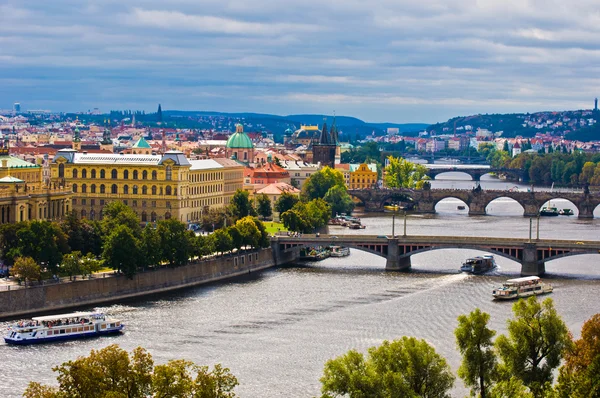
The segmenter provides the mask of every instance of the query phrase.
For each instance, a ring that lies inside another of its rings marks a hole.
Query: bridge
[[[328,235],[303,235],[299,237],[276,236],[271,239],[271,244],[277,264],[282,263],[281,259],[285,257],[289,261],[292,257],[297,259],[301,248],[306,247],[338,245],[368,252],[386,258],[386,270],[395,271],[403,271],[411,269],[411,256],[423,252],[441,249],[473,249],[487,252],[519,262],[522,266],[521,274],[525,276],[532,275],[543,275],[545,271],[545,262],[568,256],[595,253],[600,253],[600,241],[544,240],[528,240],[513,238],[478,237],[470,236],[397,236],[351,235],[336,236]]]
[[[426,189],[422,190],[403,188],[401,189],[374,189],[348,190],[349,194],[364,203],[366,211],[373,212],[384,211],[384,205],[398,202],[413,203],[415,212],[424,214],[435,213],[435,207],[442,199],[453,198],[463,201],[469,208],[469,215],[485,215],[487,206],[493,201],[499,198],[512,198],[524,208],[524,216],[531,217],[536,217],[544,203],[557,199],[566,199],[573,203],[578,209],[578,217],[583,219],[588,218],[593,218],[594,209],[600,204],[600,192],[565,192],[539,191],[523,192],[499,190],[465,189]]]
[[[428,169],[427,174],[430,178],[434,179],[438,175],[449,172],[461,172],[470,175],[474,181],[479,181],[483,175],[493,173],[497,175],[503,175],[515,181],[526,181],[528,176],[522,169],[501,168],[497,168],[481,165],[448,165],[426,164],[424,166]]]

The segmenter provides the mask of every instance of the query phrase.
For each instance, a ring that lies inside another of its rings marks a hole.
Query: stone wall
[[[0,319],[17,317],[50,311],[114,302],[125,299],[174,290],[186,287],[194,286],[250,273],[272,267],[276,265],[271,248],[239,255],[226,256],[209,260],[196,261],[185,266],[176,268],[163,268],[136,274],[133,279],[129,279],[122,275],[105,277],[96,277],[92,279],[4,291],[0,292]]]

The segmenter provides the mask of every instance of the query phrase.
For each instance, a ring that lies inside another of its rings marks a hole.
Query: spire
[[[74,131],[74,136],[73,141],[75,142],[79,142],[81,141],[80,132],[79,128],[77,126]]]
[[[103,134],[103,139],[101,143],[104,145],[108,145],[112,144],[111,135],[111,133],[106,124],[106,120],[105,122],[105,126]]]
[[[333,119],[333,123],[330,131],[331,139],[332,143],[337,145],[338,141],[338,132],[336,124],[336,119],[335,112],[334,110]]]
[[[157,116],[157,124],[160,125],[161,125],[163,120],[162,113],[161,104],[158,105]]]
[[[323,124],[323,127],[320,135],[319,142],[318,144],[323,145],[327,145],[331,144],[331,138],[329,133],[327,129],[327,125],[325,121]]]

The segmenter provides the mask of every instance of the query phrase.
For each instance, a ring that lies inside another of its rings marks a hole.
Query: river
[[[506,321],[511,315],[511,303],[491,300],[491,290],[508,278],[517,276],[521,265],[501,257],[496,257],[499,268],[490,275],[474,276],[458,273],[458,267],[466,258],[483,252],[447,249],[419,254],[412,257],[412,271],[407,273],[384,272],[385,259],[355,249],[347,258],[331,258],[320,262],[286,266],[232,281],[204,286],[100,308],[127,323],[127,331],[120,336],[36,346],[16,347],[0,344],[0,397],[19,397],[30,379],[53,384],[56,376],[51,367],[114,343],[128,350],[141,345],[149,350],[157,363],[183,357],[199,364],[220,363],[230,368],[240,381],[237,391],[241,397],[310,397],[319,395],[323,365],[329,359],[343,354],[353,348],[365,352],[368,347],[405,335],[427,339],[446,358],[455,372],[461,359],[455,347],[453,332],[457,317],[478,307],[491,314],[491,326],[501,333],[506,332]],[[438,204],[436,215],[408,216],[407,234],[518,237],[528,238],[530,221],[522,216],[522,208],[516,202],[500,199],[489,205],[487,216],[469,217],[466,210],[457,210],[458,200],[448,199]],[[599,311],[600,269],[597,255],[582,255],[555,260],[546,264],[547,278],[556,287],[552,297],[559,312],[576,337],[584,321]],[[540,238],[599,239],[600,218],[579,221],[576,217],[561,216],[540,219]],[[360,215],[367,229],[351,230],[333,227],[331,233],[391,234],[391,218],[388,214]],[[434,187],[469,188],[473,182],[440,179],[433,182]],[[482,181],[482,188],[506,189],[515,186],[489,178]],[[468,393],[458,378],[452,396],[462,397]],[[403,219],[396,218],[396,234],[403,230]],[[556,200],[556,207],[569,207],[569,202]],[[5,331],[8,323],[1,323],[0,330]]]

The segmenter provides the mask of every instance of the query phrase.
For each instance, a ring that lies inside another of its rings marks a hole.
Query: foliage
[[[141,250],[144,255],[144,265],[149,266],[154,266],[160,264],[163,256],[161,237],[158,232],[156,228],[149,224],[142,230],[141,237]]]
[[[376,142],[371,141],[366,143],[360,147],[352,149],[341,154],[341,163],[365,163],[369,159],[379,161],[381,158],[381,153],[378,146]]]
[[[423,187],[423,183],[429,178],[426,176],[427,170],[423,165],[413,163],[401,158],[397,158],[390,156],[388,158],[389,164],[385,169],[385,173],[384,181],[386,186],[390,188],[415,188],[419,189]]]
[[[271,201],[267,195],[265,194],[261,194],[256,197],[257,203],[257,213],[264,218],[269,218],[272,214],[272,206]]]
[[[347,396],[351,398],[356,397],[426,397],[433,398],[449,397],[448,390],[453,386],[454,378],[445,359],[435,352],[434,348],[425,341],[406,336],[392,342],[384,341],[380,347],[371,347],[368,351],[369,355],[366,360],[362,354],[352,350],[340,357],[327,361],[321,381],[323,397],[338,397]]]
[[[458,373],[459,377],[464,381],[465,385],[471,388],[471,395],[476,396],[478,392],[481,398],[487,398],[489,389],[493,382],[496,374],[496,356],[493,350],[493,344],[492,339],[496,333],[487,327],[490,317],[488,314],[477,309],[466,315],[462,315],[458,317],[458,326],[454,331],[458,348],[463,358]]]
[[[236,396],[233,390],[238,384],[236,377],[228,369],[216,364],[211,372],[207,366],[198,366],[186,360],[172,360],[162,365],[155,365],[152,356],[141,347],[134,349],[131,354],[116,345],[111,345],[100,350],[92,350],[89,356],[66,362],[52,369],[58,373],[58,387],[46,386],[36,382],[31,382],[23,394],[24,398],[61,398],[65,397],[78,398],[126,397],[130,398],[165,397],[232,398]]]
[[[213,247],[216,252],[220,252],[222,253],[231,251],[234,248],[232,238],[226,229],[219,229],[210,235],[210,237],[212,240]]]
[[[68,214],[63,221],[60,224],[62,231],[67,235],[68,245],[72,251],[79,251],[82,253],[93,253],[97,255],[101,254],[102,236],[101,230],[99,227],[100,224],[96,221],[86,220],[79,220],[75,211]]]
[[[70,278],[74,275],[77,275],[81,273],[81,251],[74,251],[64,256],[62,262],[61,266],[61,270],[67,274]]]
[[[553,301],[549,298],[540,303],[533,296],[526,300],[521,299],[513,305],[514,319],[508,321],[508,336],[502,335],[497,338],[496,347],[502,361],[501,366],[509,376],[519,378],[531,391],[535,397],[543,397],[552,381],[552,372],[559,364],[565,350],[569,345],[569,332],[563,321],[554,308]]]
[[[258,247],[262,237],[260,232],[257,227],[252,217],[247,216],[241,219],[236,222],[236,228],[239,232],[241,236],[242,240],[242,246],[248,246],[254,248]]]
[[[298,202],[292,209],[287,211],[280,216],[284,225],[288,230],[296,232],[311,233],[325,225],[330,218],[331,212],[329,204],[322,199],[315,199],[306,203],[302,202]]]
[[[275,203],[275,210],[281,214],[293,208],[294,205],[300,200],[298,196],[287,192],[283,192],[280,196]]]
[[[248,216],[256,216],[256,211],[252,203],[249,199],[249,192],[244,190],[237,190],[231,199],[229,206],[229,211],[231,215],[238,219]]]
[[[343,174],[339,171],[326,166],[311,175],[310,178],[306,180],[302,188],[302,197],[306,202],[314,199],[323,199],[331,187],[338,186],[345,187]]]
[[[157,225],[157,233],[160,238],[160,244],[162,255],[162,260],[168,262],[171,267],[181,266],[186,264],[191,256],[193,243],[190,233],[195,237],[194,233],[187,230],[185,224],[175,219],[160,220]]]
[[[39,264],[46,264],[51,272],[56,273],[57,265],[61,262],[63,254],[68,253],[69,249],[66,236],[58,224],[45,221],[32,221],[30,222],[21,224],[22,228],[18,230],[17,234],[19,241],[18,250],[21,255],[31,257]]]
[[[325,202],[327,202],[331,209],[331,215],[334,216],[338,214],[345,213],[350,214],[354,208],[355,205],[351,198],[348,194],[345,187],[337,185],[328,190],[324,198]]]
[[[137,270],[138,264],[142,256],[139,240],[135,237],[133,231],[126,225],[119,225],[105,238],[103,257],[106,265],[114,269],[122,272],[126,275],[131,278]]]
[[[565,355],[565,361],[559,372],[558,381],[556,388],[557,396],[561,398],[573,398],[596,397],[600,396],[600,314],[596,314],[584,323],[581,333],[581,338],[573,342],[570,348]]]
[[[17,257],[11,270],[11,274],[19,279],[25,281],[26,285],[28,281],[39,280],[41,276],[41,269],[39,265],[30,257]]]
[[[105,235],[110,235],[115,228],[119,226],[127,226],[135,237],[139,238],[141,234],[141,228],[139,219],[134,210],[120,201],[114,201],[107,204],[103,209],[103,218],[101,223],[103,231]]]

